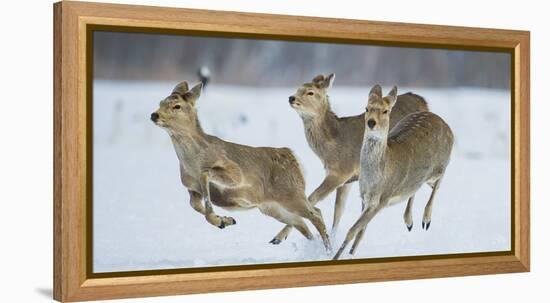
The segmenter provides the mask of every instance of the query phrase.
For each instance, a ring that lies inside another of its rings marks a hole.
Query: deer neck
[[[183,161],[190,156],[197,155],[202,151],[209,147],[210,139],[209,141],[210,136],[205,133],[202,129],[198,120],[195,121],[195,125],[185,128],[187,129],[174,130],[170,130],[169,134],[179,159]]]
[[[313,116],[302,117],[304,128],[306,132],[306,136],[310,145],[317,145],[322,146],[328,140],[337,135],[336,132],[337,128],[338,118],[336,114],[332,112],[327,102],[327,106],[322,112],[317,115]]]
[[[368,129],[365,133],[362,146],[360,158],[361,167],[361,171],[368,172],[367,177],[368,179],[372,179],[373,183],[377,180],[383,180],[387,157],[387,136],[377,136],[369,134]]]

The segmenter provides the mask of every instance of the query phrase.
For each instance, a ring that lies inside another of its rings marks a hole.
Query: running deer
[[[338,259],[350,241],[355,238],[349,254],[354,253],[364,233],[366,226],[379,211],[386,207],[408,199],[404,217],[409,232],[413,224],[411,210],[415,194],[421,186],[425,183],[431,187],[432,191],[424,210],[422,228],[427,230],[430,226],[433,201],[449,162],[454,139],[453,133],[444,120],[435,114],[427,111],[409,114],[392,128],[390,126],[390,117],[397,99],[397,87],[394,87],[386,97],[382,97],[382,91],[380,85],[375,85],[370,92],[364,120],[366,126],[360,156],[360,172],[359,177],[360,193],[365,209],[347,234],[345,240],[334,257]]]
[[[313,238],[303,218],[309,219],[320,234],[326,248],[330,251],[330,244],[325,225],[320,210],[310,204],[305,195],[305,183],[299,162],[289,148],[254,147],[228,142],[204,132],[201,127],[195,106],[201,94],[202,82],[190,89],[187,82],[183,81],[177,85],[171,94],[160,102],[159,109],[151,114],[151,120],[158,126],[166,130],[171,139],[178,158],[182,185],[186,187],[189,193],[191,208],[205,216],[207,222],[221,229],[236,224],[235,218],[217,215],[214,211],[213,205],[230,210],[258,208],[262,213],[279,221],[297,228],[308,240]],[[204,199],[204,205],[200,202]]]
[[[314,205],[336,190],[336,195],[332,231],[335,232],[339,223],[345,205],[345,201],[352,182],[358,180],[359,170],[359,159],[365,126],[364,121],[364,113],[356,116],[346,117],[338,117],[331,109],[327,92],[332,85],[335,76],[333,72],[329,76],[317,75],[311,82],[301,85],[295,94],[289,97],[290,106],[297,111],[303,122],[306,138],[310,147],[323,163],[326,175],[322,182],[309,197],[309,201]],[[409,113],[420,111],[428,111],[427,103],[422,97],[409,92],[397,97],[397,102],[390,116],[390,128]],[[278,244],[286,238],[292,229],[291,225],[286,227],[275,236],[271,243]]]

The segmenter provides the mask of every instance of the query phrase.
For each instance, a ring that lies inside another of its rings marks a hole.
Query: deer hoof
[[[429,229],[431,222],[430,220],[429,222],[425,223],[426,222],[422,222],[422,229],[425,229],[427,231]]]
[[[413,224],[409,225],[406,226],[409,232],[411,232],[412,228],[413,228]]]
[[[280,239],[274,238],[268,243],[275,245],[276,245],[280,244],[282,241]]]

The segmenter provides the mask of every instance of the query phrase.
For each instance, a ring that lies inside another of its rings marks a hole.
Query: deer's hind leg
[[[409,199],[403,216],[404,220],[404,221],[409,232],[411,231],[413,226],[412,209],[413,204],[414,200],[414,195],[412,195]]]
[[[339,186],[346,182],[346,178],[333,175],[328,175],[314,192],[310,195],[308,199],[313,206],[323,199],[329,194],[336,189],[343,189],[339,194],[337,191],[337,196],[336,200],[335,209],[334,222],[339,222],[342,212],[346,197],[347,191],[344,187],[348,185]],[[292,230],[292,225],[287,225],[269,242],[273,244],[278,244],[285,240],[288,236]],[[333,224],[333,230],[336,228]]]
[[[422,224],[422,228],[426,230],[426,231],[429,229],[431,222],[432,207],[434,198],[437,191],[438,191],[442,176],[440,176],[437,180],[428,183],[432,188],[432,192],[426,205],[424,211],[423,219]]]
[[[264,214],[273,218],[287,225],[287,226],[294,227],[299,230],[302,235],[309,240],[313,239],[313,236],[303,219],[303,218],[294,213],[290,212],[276,202],[267,202],[269,203],[264,203],[259,206],[259,210]],[[274,239],[270,243],[278,244],[281,242],[274,243],[275,239]]]
[[[286,225],[269,243],[276,245],[280,244],[282,241],[286,240],[288,236],[292,230],[292,225]]]
[[[334,209],[333,223],[332,228],[332,233],[335,234],[339,224],[341,218],[345,207],[345,203],[351,186],[351,184],[347,183],[348,184],[344,184],[336,189],[336,197]]]
[[[321,236],[324,245],[327,251],[331,251],[331,246],[326,227],[320,210],[311,204],[309,202],[304,196],[302,199],[296,200],[291,204],[284,205],[288,210],[299,215],[300,216],[309,220],[314,226],[317,230]]]
[[[322,237],[323,243],[327,251],[332,251],[332,249],[330,241],[327,233],[326,226],[322,217],[322,213],[321,213],[320,209],[309,204],[306,205],[310,206],[309,209],[306,214],[304,214],[306,218],[312,222],[312,223],[316,228]],[[304,203],[308,203],[307,199]]]

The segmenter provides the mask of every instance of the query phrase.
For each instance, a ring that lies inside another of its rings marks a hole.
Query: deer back
[[[395,192],[391,195],[394,195],[416,189],[426,182],[434,178],[442,175],[448,165],[454,141],[454,137],[450,128],[442,118],[435,114],[430,112],[416,112],[408,115],[400,121],[397,124],[389,133],[387,141],[385,176],[388,183],[386,188],[392,188]]]

